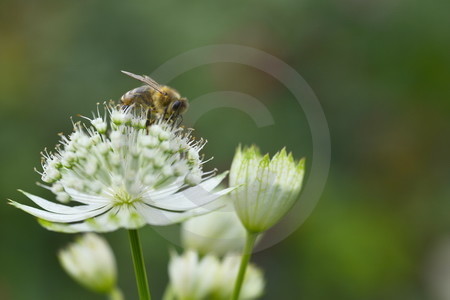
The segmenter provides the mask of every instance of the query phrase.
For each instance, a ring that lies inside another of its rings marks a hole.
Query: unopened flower
[[[213,255],[207,255],[201,258],[196,251],[188,250],[182,255],[172,254],[169,266],[169,273],[171,288],[177,300],[183,300],[194,299],[199,300],[208,299],[229,300],[233,290],[233,284],[238,272],[240,257],[234,254],[230,254],[221,260]],[[255,299],[262,295],[264,287],[264,281],[262,272],[255,265],[249,265],[244,281],[241,295],[239,299]]]
[[[287,212],[292,206],[298,197],[302,184],[304,173],[304,158],[296,163],[291,153],[287,154],[286,150],[284,149],[274,155],[271,160],[268,154],[263,156],[255,146],[248,148],[238,148],[232,163],[230,174],[230,186],[241,186],[231,193],[231,197],[234,201],[236,211],[245,228],[250,232],[259,233],[267,230],[278,222]]]
[[[136,229],[146,224],[157,225],[166,225],[179,222],[189,217],[205,213],[217,208],[213,201],[232,190],[230,189],[211,192],[225,177],[226,173],[216,176],[211,172],[204,172],[202,167],[204,162],[199,152],[207,142],[192,138],[189,131],[176,126],[173,122],[161,120],[147,127],[147,110],[131,107],[125,109],[110,105],[105,109],[105,116],[94,115],[89,124],[76,123],[74,132],[68,136],[63,136],[54,153],[44,153],[42,177],[46,187],[56,194],[56,199],[64,203],[74,203],[74,205],[58,204],[28,193],[22,192],[42,209],[32,207],[11,201],[13,205],[39,218],[42,225],[51,230],[64,232],[103,231],[111,231],[119,228]]]
[[[106,241],[99,236],[93,233],[89,233],[80,237],[66,248],[60,251],[58,255],[59,261],[66,272],[75,280],[85,287],[93,291],[100,293],[110,293],[116,288],[117,274],[115,259],[111,249]]]
[[[181,235],[184,246],[190,249],[195,250],[202,254],[213,253],[219,255],[223,255],[228,252],[239,251],[244,247],[246,232],[237,215],[232,205],[227,205],[226,207],[208,214],[199,216],[192,218],[182,223]]]

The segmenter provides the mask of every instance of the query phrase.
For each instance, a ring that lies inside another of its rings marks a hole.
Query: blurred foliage
[[[70,116],[89,115],[95,108],[95,103],[117,98],[137,84],[119,72],[122,68],[140,74],[149,74],[162,63],[183,52],[206,45],[225,43],[247,45],[267,52],[285,61],[303,76],[318,95],[327,117],[332,138],[332,165],[328,183],[320,202],[307,222],[285,241],[256,255],[254,260],[265,269],[268,280],[266,299],[431,299],[423,278],[424,265],[432,244],[450,231],[449,210],[450,91],[447,86],[450,75],[450,2],[446,0],[423,1],[411,0],[375,1],[333,0],[231,1],[112,1],[1,0],[0,5],[0,135],[1,142],[0,221],[0,299],[101,299],[77,286],[59,267],[54,254],[74,236],[46,232],[31,217],[6,205],[7,198],[26,201],[15,189],[20,188],[41,195],[52,196],[33,184],[40,178],[32,169],[39,166],[39,152],[56,144],[59,132],[71,132]],[[246,93],[256,98],[268,108],[274,119],[274,125],[259,128],[245,112],[230,108],[211,110],[195,123],[196,135],[209,139],[205,154],[216,157],[207,167],[228,169],[235,148],[239,143],[259,145],[263,151],[273,153],[285,145],[297,157],[312,156],[310,131],[301,108],[286,88],[269,75],[245,66],[234,64],[213,64],[194,69],[169,83],[192,100],[206,93],[225,90]],[[168,242],[150,228],[144,228],[142,234],[151,287],[156,298],[160,298],[167,280]],[[112,244],[119,259],[120,283],[129,299],[137,298],[126,232],[122,230],[105,235]]]

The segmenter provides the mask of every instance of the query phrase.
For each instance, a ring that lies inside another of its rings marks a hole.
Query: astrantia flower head
[[[217,284],[218,274],[220,267],[219,259],[212,255],[206,256],[200,259],[198,253],[194,251],[187,251],[182,255],[178,255],[174,250],[171,254],[169,266],[169,274],[171,287],[177,299],[199,299],[209,299]]]
[[[58,253],[59,260],[62,266],[71,277],[85,287],[96,292],[103,293],[110,293],[116,288],[117,276],[116,262],[112,251],[107,242],[99,236],[93,233],[89,233],[80,237],[73,243]]]
[[[170,284],[174,295],[180,300],[189,299],[203,300],[210,299],[227,300],[231,297],[233,290],[233,282],[238,272],[240,256],[232,253],[227,254],[222,260],[211,254],[204,256],[200,258],[197,252],[189,250],[181,255],[172,252],[169,269]],[[262,295],[264,288],[264,280],[262,271],[252,263],[247,269],[243,283],[241,296],[238,299],[256,299]]]
[[[88,124],[76,123],[72,134],[62,137],[54,153],[44,153],[42,179],[48,185],[43,185],[57,195],[56,199],[65,204],[58,204],[28,193],[22,192],[42,209],[35,208],[12,201],[11,204],[39,218],[41,224],[50,230],[66,232],[100,231],[111,231],[119,228],[136,229],[146,224],[157,225],[167,225],[181,221],[189,217],[207,212],[216,206],[213,201],[232,189],[211,192],[223,179],[226,174],[214,176],[213,172],[203,172],[203,159],[199,153],[205,144],[204,140],[196,140],[190,135],[191,131],[176,126],[172,121],[160,120],[147,127],[147,110],[139,107],[120,108],[111,104],[106,106],[104,117],[97,111]],[[75,205],[64,205],[73,202]]]
[[[301,188],[304,174],[304,158],[297,163],[291,154],[284,149],[275,154],[271,160],[268,154],[263,156],[257,148],[255,146],[248,148],[238,148],[232,163],[230,174],[230,186],[241,186],[230,194],[234,202],[235,208],[238,215],[245,228],[250,232],[257,233],[265,231],[277,223],[287,212],[291,208],[298,196]]]

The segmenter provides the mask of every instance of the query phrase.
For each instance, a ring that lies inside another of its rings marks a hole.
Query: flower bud
[[[59,260],[64,270],[75,280],[86,288],[99,293],[110,293],[116,288],[117,275],[115,259],[112,251],[106,241],[98,235],[92,233],[88,233],[80,237],[72,244],[58,253]]]
[[[244,226],[248,231],[257,233],[266,231],[280,220],[288,211],[292,206],[298,197],[302,184],[304,173],[304,158],[297,163],[293,160],[292,154],[288,154],[284,148],[274,155],[272,159],[267,154],[263,156],[255,146],[242,149],[238,148],[232,163],[230,174],[230,186],[242,186],[230,193],[237,213]]]

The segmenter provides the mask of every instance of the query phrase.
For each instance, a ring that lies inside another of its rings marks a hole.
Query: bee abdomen
[[[152,106],[153,101],[152,100],[152,93],[151,89],[147,86],[142,86],[129,91],[126,93],[121,97],[121,101],[124,105],[139,104],[146,106]]]

